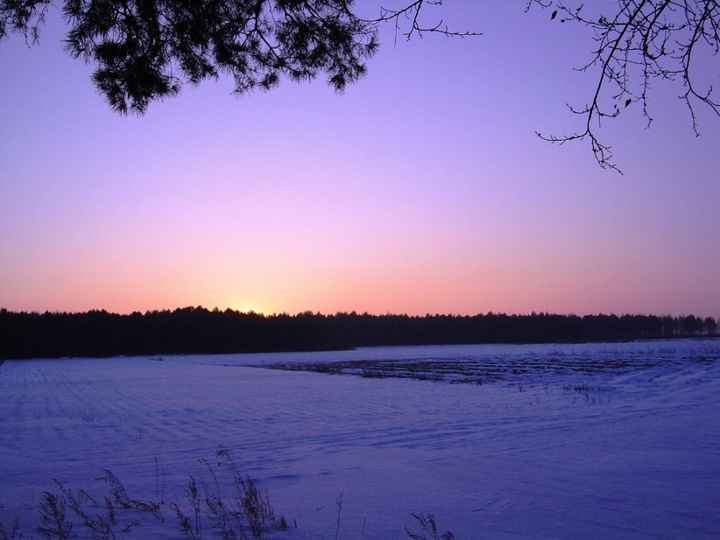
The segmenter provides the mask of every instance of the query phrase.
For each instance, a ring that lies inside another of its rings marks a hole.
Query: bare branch
[[[399,9],[393,9],[381,7],[379,17],[372,19],[366,19],[366,21],[376,24],[391,22],[395,25],[395,43],[397,43],[397,37],[401,33],[403,25],[401,21],[404,20],[409,21],[409,29],[402,34],[409,40],[415,35],[421,37],[426,33],[438,33],[450,37],[466,37],[483,35],[479,32],[465,31],[456,31],[452,30],[440,20],[434,24],[430,26],[425,25],[420,22],[420,14],[423,7],[427,5],[438,6],[443,5],[443,0],[417,0]]]
[[[598,72],[594,95],[589,105],[578,109],[570,107],[572,112],[585,117],[584,130],[565,136],[547,136],[537,133],[544,140],[557,143],[588,139],[596,159],[601,167],[619,170],[613,161],[610,147],[600,142],[597,134],[603,118],[615,118],[632,103],[640,102],[649,126],[653,119],[648,106],[652,80],[680,83],[684,91],[678,96],[687,105],[695,132],[699,135],[695,108],[700,103],[720,116],[720,104],[715,98],[712,85],[700,91],[691,67],[699,49],[704,48],[716,56],[720,48],[720,3],[715,0],[619,0],[616,12],[595,17],[584,14],[582,4],[573,8],[563,0],[529,0],[526,7],[536,4],[545,9],[553,8],[551,19],[580,23],[592,29],[597,47],[591,60],[577,70],[585,72]]]
[[[143,114],[151,101],[178,94],[183,84],[196,84],[224,73],[234,77],[236,94],[275,87],[283,76],[295,80],[309,80],[324,72],[330,85],[339,92],[366,74],[366,60],[377,52],[379,27],[386,23],[394,25],[396,44],[399,34],[409,39],[431,33],[455,37],[478,36],[479,32],[451,30],[440,17],[427,24],[429,8],[443,6],[443,0],[405,0],[396,8],[380,7],[376,18],[359,17],[353,0],[192,0],[61,0],[69,31],[65,42],[69,53],[96,65],[92,80],[116,112]],[[583,119],[582,128],[568,135],[538,135],[543,139],[557,144],[586,139],[599,166],[619,171],[610,148],[599,136],[604,121],[617,117],[634,103],[640,107],[649,127],[652,122],[651,103],[652,84],[657,81],[680,86],[679,98],[688,108],[693,130],[698,134],[697,107],[706,107],[720,117],[720,100],[697,67],[698,57],[720,53],[720,0],[621,0],[583,5],[581,0],[526,0],[526,10],[536,5],[551,12],[550,19],[561,23],[576,22],[591,29],[595,46],[587,63],[576,70],[596,77],[595,88],[585,106],[568,105],[570,111]],[[0,40],[12,32],[23,33],[29,45],[36,43],[50,0],[0,0]]]

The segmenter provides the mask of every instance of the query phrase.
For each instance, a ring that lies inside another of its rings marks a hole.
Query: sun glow
[[[546,13],[524,13],[511,3],[458,2],[446,9],[460,20],[474,21],[487,34],[480,40],[427,40],[376,55],[366,78],[339,97],[322,84],[282,85],[271,92],[232,100],[222,82],[186,89],[180,97],[153,104],[143,118],[115,116],[94,90],[88,68],[54,45],[67,30],[59,17],[46,26],[42,46],[29,48],[20,35],[1,43],[0,70],[0,306],[13,311],[82,311],[97,309],[126,313],[194,307],[266,314],[311,312],[406,313],[410,315],[550,312],[584,314],[604,312],[718,316],[720,244],[710,239],[720,227],[719,122],[698,117],[703,137],[694,136],[684,107],[660,106],[675,103],[675,92],[658,88],[658,117],[649,131],[634,120],[631,106],[607,134],[625,177],[599,168],[586,144],[552,147],[534,135],[537,130],[564,134],[571,126],[565,103],[585,103],[584,76],[573,70],[584,57],[585,42],[567,46],[574,35],[545,31]],[[528,56],[541,37],[543,50]],[[531,91],[538,100],[523,99]]]
[[[243,302],[233,302],[229,303],[228,309],[239,312],[239,313],[248,314],[254,313],[255,314],[267,314],[267,312],[261,304],[256,302],[250,302],[247,301]],[[223,309],[219,305],[217,309]]]

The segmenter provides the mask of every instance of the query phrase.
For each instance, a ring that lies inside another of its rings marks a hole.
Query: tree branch
[[[588,139],[599,166],[622,172],[613,161],[609,146],[601,142],[596,132],[601,128],[602,118],[614,118],[634,102],[640,102],[649,126],[652,121],[649,105],[651,82],[656,79],[679,83],[686,89],[679,96],[689,109],[693,130],[699,135],[695,107],[698,102],[709,107],[715,114],[720,115],[720,104],[714,100],[712,85],[703,91],[697,89],[694,74],[690,68],[697,53],[698,45],[702,43],[716,56],[720,47],[720,4],[715,0],[619,0],[619,8],[609,19],[604,13],[595,18],[583,15],[582,6],[570,7],[564,0],[529,0],[525,9],[536,3],[544,9],[555,7],[550,19],[583,24],[593,29],[597,46],[593,59],[578,71],[588,72],[599,65],[599,70],[593,98],[589,105],[579,109],[569,106],[572,112],[585,117],[584,130],[570,135],[538,135],[545,140],[556,143]],[[615,86],[615,91],[607,90],[607,82]],[[609,100],[611,106],[602,106],[603,100]]]

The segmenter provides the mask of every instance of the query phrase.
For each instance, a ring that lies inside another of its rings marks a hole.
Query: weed
[[[194,539],[199,538],[195,536],[194,537],[194,533],[191,522],[189,517],[185,515],[181,508],[175,503],[170,503],[170,508],[175,512],[180,524],[181,530],[185,535],[189,536]]]
[[[101,505],[84,490],[78,489],[75,493],[56,480],[56,483],[59,487],[64,498],[66,499],[68,507],[81,519],[86,528],[90,530],[91,534],[94,539],[110,540],[115,540],[115,535],[111,527],[117,524],[115,510],[111,502],[106,497],[104,507],[105,515],[98,513],[91,514],[86,508],[87,503],[95,507],[101,507]]]
[[[42,525],[37,528],[37,532],[49,539],[69,540],[73,525],[74,524],[66,519],[66,503],[64,498],[48,491],[43,491],[43,498],[38,505],[40,512],[40,518]]]
[[[405,527],[405,531],[410,538],[414,540],[454,540],[455,538],[453,534],[448,531],[439,536],[434,514],[411,514],[415,521],[422,531],[420,534],[415,534]],[[431,535],[430,537],[426,536],[423,532]]]
[[[207,514],[212,527],[219,529],[223,538],[235,538],[236,534],[229,523],[236,518],[232,513],[223,500],[216,474],[210,465],[206,460],[201,460],[206,465],[213,482],[211,486],[206,482],[203,483],[205,494],[205,501],[207,508]]]
[[[245,481],[240,481],[239,485],[242,489],[241,499],[244,512],[249,522],[251,532],[254,538],[264,538],[264,533],[267,522],[271,523],[275,521],[273,510],[266,495],[259,491],[257,487],[249,477],[246,477]]]
[[[160,484],[161,468],[160,470],[158,459],[154,458],[155,469],[156,481],[156,500],[160,500],[160,504],[164,504],[165,488],[165,472],[162,468],[162,492],[161,489]]]
[[[276,517],[268,497],[249,476],[242,474],[235,461],[231,450],[221,446],[216,453],[217,461],[212,464],[203,459],[198,460],[207,467],[207,478],[197,480],[192,475],[185,491],[185,502],[181,505],[169,501],[168,506],[178,519],[181,533],[193,540],[201,540],[205,536],[227,540],[263,540],[270,531],[288,530],[290,526],[284,517]],[[108,469],[103,469],[103,476],[96,478],[107,486],[105,494],[94,497],[81,488],[71,489],[54,479],[59,492],[43,491],[41,500],[36,507],[39,511],[40,525],[35,529],[44,539],[67,540],[78,536],[95,540],[115,540],[124,536],[117,533],[129,533],[141,525],[142,516],[147,514],[164,523],[161,510],[164,506],[164,474],[161,488],[161,469],[155,459],[156,481],[156,495],[162,502],[143,501],[132,498],[119,478]],[[414,533],[406,526],[405,531],[411,540],[455,540],[449,531],[439,535],[433,514],[411,514],[419,531]],[[14,540],[24,537],[16,517],[8,529],[0,523],[0,540]],[[336,516],[334,539],[339,540],[342,523],[343,498],[341,494],[335,501]],[[226,471],[232,483],[228,495],[222,494],[219,470]],[[83,533],[76,532],[74,526],[85,529]],[[297,529],[297,521],[292,521]]]
[[[563,390],[568,392],[572,391],[585,396],[586,401],[590,401],[590,392],[594,392],[595,388],[584,383],[583,384],[571,385],[563,385]],[[595,402],[594,398],[592,402]]]
[[[276,518],[267,495],[260,490],[250,477],[241,473],[234,460],[232,452],[224,446],[215,453],[218,460],[217,467],[221,467],[228,471],[232,478],[233,492],[228,497],[223,497],[215,467],[205,460],[200,460],[207,468],[210,480],[201,482],[200,488],[194,477],[190,476],[190,483],[185,493],[192,512],[187,515],[179,505],[171,502],[170,506],[180,521],[180,526],[184,534],[195,540],[201,539],[203,534],[202,522],[203,514],[207,519],[211,529],[219,531],[221,538],[225,540],[263,539],[267,531],[271,529],[285,530],[289,528],[284,517]],[[249,528],[249,536],[245,531]]]
[[[105,476],[97,479],[103,481],[110,485],[111,493],[114,502],[124,509],[129,510],[137,510],[150,513],[160,521],[164,521],[160,512],[162,504],[155,502],[148,502],[132,499],[129,497],[125,488],[119,479],[109,470],[103,469]]]
[[[187,500],[189,501],[193,511],[192,518],[185,515],[177,504],[171,502],[170,506],[176,514],[179,519],[181,528],[184,534],[188,535],[194,540],[198,540],[202,538],[201,518],[201,500],[195,479],[191,476],[189,485],[185,492]]]
[[[95,479],[97,480],[101,480],[110,485],[111,494],[115,503],[119,504],[123,508],[127,509],[131,508],[130,500],[123,485],[120,481],[112,472],[107,469],[102,469],[106,476]]]
[[[339,534],[341,523],[342,500],[342,495],[339,495],[336,501],[336,523],[335,540],[337,540]]]
[[[275,523],[275,527],[279,530],[287,530],[290,528],[285,517],[283,516],[282,516],[276,520]],[[297,528],[297,523],[295,523],[295,528]]]
[[[267,495],[261,492],[251,478],[247,475],[243,476],[236,464],[231,450],[225,447],[221,447],[215,454],[221,460],[218,465],[227,467],[230,471],[234,480],[235,494],[230,502],[235,514],[245,517],[249,525],[253,539],[264,539],[264,532],[270,526],[275,524],[276,520]]]

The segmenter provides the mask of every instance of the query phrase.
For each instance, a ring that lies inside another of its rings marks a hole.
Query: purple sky
[[[0,44],[0,306],[16,311],[140,311],[196,305],[265,312],[335,311],[474,314],[482,312],[633,313],[720,315],[720,121],[709,110],[697,109],[701,137],[695,137],[686,107],[675,98],[681,88],[655,83],[650,107],[655,119],[649,131],[636,105],[601,130],[625,176],[598,167],[586,142],[559,146],[541,141],[534,132],[565,134],[580,127],[580,118],[571,115],[564,104],[584,105],[590,98],[595,78],[572,70],[588,61],[593,46],[588,29],[551,20],[547,10],[524,13],[525,1],[484,3],[451,1],[435,12],[453,27],[482,30],[482,37],[459,39],[430,36],[394,46],[389,26],[366,78],[338,96],[320,79],[307,85],[283,81],[278,89],[235,99],[230,79],[185,88],[178,98],[152,104],[144,117],[122,117],[112,112],[90,82],[91,67],[70,58],[59,43],[64,33],[55,9],[37,47],[29,48],[18,34]],[[716,57],[699,68],[715,83],[720,69]]]

